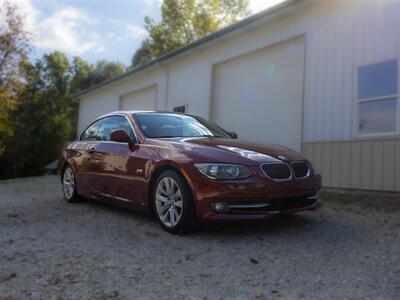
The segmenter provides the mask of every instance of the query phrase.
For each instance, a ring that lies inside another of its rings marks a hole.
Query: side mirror
[[[234,132],[228,132],[228,133],[233,139],[237,139],[238,137],[238,135]]]
[[[121,130],[115,130],[110,133],[110,140],[115,142],[122,143],[126,143],[131,144],[132,142],[131,138],[129,136],[126,132],[127,131]]]

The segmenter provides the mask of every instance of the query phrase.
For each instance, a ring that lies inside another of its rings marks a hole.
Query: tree
[[[141,46],[137,49],[132,58],[132,66],[138,66],[142,65],[147,62],[151,60],[152,58],[151,52],[147,40],[146,40],[142,42]]]
[[[145,17],[145,28],[148,32],[149,36],[136,51],[132,60],[132,66],[136,67],[153,59],[167,53],[179,48],[235,22],[248,15],[248,0],[164,0],[161,9],[161,21],[157,22],[153,19],[149,17]]]
[[[93,65],[88,63],[79,57],[75,57],[71,63],[66,55],[60,52],[46,54],[41,58],[32,63],[27,59],[30,49],[29,40],[30,36],[24,29],[23,18],[19,15],[16,7],[7,2],[1,2],[0,13],[0,178],[5,178],[22,176],[39,175],[45,166],[56,159],[63,144],[76,136],[76,130],[78,103],[74,97],[77,92],[121,74],[126,70],[121,63],[102,60]]]
[[[71,89],[73,92],[77,92],[88,88],[92,85],[92,78],[94,71],[94,65],[90,64],[81,58],[77,56],[73,58],[72,65],[72,74]]]
[[[93,65],[78,57],[73,58],[72,63],[64,53],[58,51],[46,55],[32,63],[27,60],[22,61],[19,71],[20,82],[23,86],[14,94],[18,104],[14,109],[8,111],[6,123],[7,127],[13,129],[12,138],[7,138],[7,148],[0,155],[0,177],[14,177],[38,175],[42,173],[44,167],[57,158],[64,143],[75,138],[78,110],[78,103],[74,95],[78,92],[100,82],[121,74],[126,70],[121,63],[102,60]]]
[[[2,20],[0,22],[0,86],[3,88],[8,88],[12,87],[14,81],[19,73],[19,63],[26,59],[30,49],[29,44],[29,34],[25,31],[22,16],[17,13],[17,9],[15,5],[12,5],[8,2],[3,2],[3,4],[0,8],[0,16],[2,16]]]
[[[24,29],[23,18],[17,13],[16,6],[12,5],[8,2],[3,2],[0,8],[0,14],[1,18],[0,23],[0,155],[6,151],[7,140],[12,137],[14,131],[10,121],[10,112],[15,109],[18,103],[17,95],[24,86],[19,77],[20,70],[20,66],[27,58],[29,51],[29,35]]]
[[[91,85],[97,84],[123,74],[125,71],[125,66],[119,62],[115,62],[106,60],[100,60],[95,64],[94,69],[94,71],[91,76]]]
[[[71,92],[76,93],[97,84],[123,74],[126,69],[124,65],[118,62],[114,62],[106,60],[101,60],[97,61],[94,65],[90,64],[79,57],[74,57],[73,59],[71,73],[72,71]]]
[[[75,114],[77,105],[70,93],[71,67],[68,59],[62,52],[56,52],[44,55],[42,59],[38,60],[33,64],[28,62],[24,65],[23,74],[26,85],[25,89],[18,95],[19,105],[11,114],[13,120],[12,124],[15,130],[13,138],[10,142],[11,151],[6,152],[6,161],[13,163],[14,176],[30,176],[40,174],[44,166],[56,159],[62,146],[65,141],[73,138],[75,133]]]

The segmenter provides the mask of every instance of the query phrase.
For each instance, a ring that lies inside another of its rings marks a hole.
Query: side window
[[[392,60],[386,62],[369,65],[358,68],[357,79],[357,93],[356,98],[358,118],[357,123],[357,134],[364,134],[393,133],[397,131],[397,124],[398,88],[398,60]]]
[[[99,128],[103,120],[98,120],[89,127],[82,133],[80,141],[94,141],[98,139],[97,136]]]
[[[126,131],[133,141],[135,141],[135,137],[130,124],[128,120],[125,117],[121,116],[112,116],[104,119],[100,127],[98,134],[98,139],[104,141],[109,141],[111,132],[115,130],[122,130]]]

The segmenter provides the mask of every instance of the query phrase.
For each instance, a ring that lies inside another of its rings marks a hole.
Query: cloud
[[[161,7],[163,0],[143,0],[143,3],[148,6],[155,7]]]
[[[157,8],[156,9],[161,7],[163,0],[143,0],[143,4],[144,4],[143,8],[144,10],[149,9],[153,9]]]
[[[84,27],[93,26],[98,22],[95,19],[91,18],[84,12],[72,7],[66,7],[56,12],[52,15],[42,20],[37,27],[37,37],[35,44],[37,47],[51,50],[61,50],[75,54],[80,54],[90,50],[96,49],[97,52],[104,48],[102,44],[102,39],[97,33],[87,33]]]
[[[256,13],[261,11],[278,4],[287,0],[250,0],[249,5],[249,7],[252,13]]]
[[[18,9],[18,12],[23,18],[25,30],[29,31],[31,33],[33,32],[33,28],[35,27],[36,20],[39,14],[39,11],[32,5],[30,1],[24,0],[14,0],[12,1],[0,0],[0,7],[3,7],[4,3],[7,2],[13,5],[16,5]]]
[[[128,38],[135,39],[141,38],[147,34],[147,32],[143,27],[134,25],[131,24],[117,19],[111,19],[107,22],[118,30],[118,32],[113,31],[108,33],[108,36],[115,39],[120,40],[124,38]]]
[[[88,15],[85,11],[72,7],[63,7],[48,16],[44,17],[40,11],[34,6],[30,0],[15,0],[13,1],[18,7],[20,12],[24,17],[26,29],[32,34],[33,41],[33,45],[39,48],[52,51],[57,50],[63,51],[70,54],[78,55],[91,50],[98,52],[104,51],[102,38],[95,31],[91,32],[87,30],[93,28],[98,22],[97,20]]]

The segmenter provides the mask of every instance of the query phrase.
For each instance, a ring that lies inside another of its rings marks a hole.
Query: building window
[[[370,134],[397,133],[398,103],[399,96],[398,87],[398,60],[391,60],[391,61],[359,67],[357,73],[356,106],[357,116],[357,133],[361,135]]]
[[[185,113],[186,109],[186,105],[182,105],[184,106],[180,106],[174,107],[173,111],[175,112],[184,113]]]

